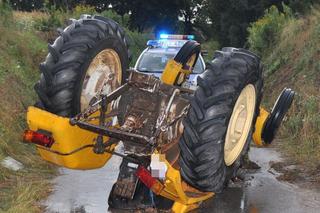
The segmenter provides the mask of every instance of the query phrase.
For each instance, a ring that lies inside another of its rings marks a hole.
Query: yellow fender
[[[86,145],[90,145],[94,144],[94,141],[98,134],[92,132],[81,129],[76,126],[71,126],[69,122],[69,118],[62,117],[40,109],[35,107],[29,107],[27,114],[27,122],[30,130],[36,131],[40,130],[44,130],[50,132],[55,141],[50,150],[55,151],[62,153],[69,153],[77,149]],[[69,155],[61,155],[48,151],[47,148],[37,145],[37,148],[42,158],[52,163],[69,168],[74,169],[93,169],[103,167],[107,161],[111,158],[112,155],[108,153],[102,154],[95,154],[92,149],[92,147],[89,147]],[[103,139],[107,140],[107,136]]]
[[[256,145],[260,147],[266,146],[268,145],[264,143],[262,137],[262,132],[265,126],[266,122],[270,115],[270,113],[262,107],[260,107],[260,111],[255,124],[255,130],[253,134],[253,140]]]
[[[194,209],[198,208],[202,201],[206,200],[214,196],[214,192],[202,192],[195,189],[183,182],[180,175],[180,171],[174,168],[170,164],[165,158],[160,156],[161,161],[165,162],[167,166],[166,178],[164,182],[164,187],[160,194],[162,196],[174,201],[174,203],[171,210],[175,213],[183,213],[188,212]]]

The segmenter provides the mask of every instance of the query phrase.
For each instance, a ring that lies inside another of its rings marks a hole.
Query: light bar
[[[185,40],[194,40],[195,36],[193,35],[182,35],[166,34],[160,34],[160,39],[170,39]]]
[[[148,40],[147,42],[147,46],[151,46],[154,47],[159,46],[159,42],[156,40]]]

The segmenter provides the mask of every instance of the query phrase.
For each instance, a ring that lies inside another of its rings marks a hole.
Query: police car
[[[147,43],[147,48],[142,52],[137,61],[134,67],[137,71],[156,76],[156,77],[160,77],[165,67],[168,60],[173,58],[184,44],[189,40],[194,40],[194,35],[179,35],[161,34],[159,40],[149,40]],[[188,80],[181,86],[191,89],[195,89],[197,84],[197,76],[204,72],[205,68],[205,63],[203,58],[200,54],[193,70],[192,74],[190,74]]]

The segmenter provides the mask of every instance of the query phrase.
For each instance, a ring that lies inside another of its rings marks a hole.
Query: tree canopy
[[[80,4],[94,6],[98,12],[106,10],[112,10],[122,17],[129,16],[128,27],[132,30],[136,30],[139,32],[152,31],[156,33],[164,30],[171,33],[180,33],[189,34],[194,33],[202,37],[201,39],[211,39],[218,40],[221,46],[236,46],[240,47],[245,45],[247,34],[247,30],[251,23],[263,15],[265,10],[272,5],[276,5],[281,11],[282,3],[288,4],[296,12],[303,12],[311,4],[315,3],[318,0],[307,0],[303,1],[297,0],[205,0],[106,0],[5,0],[9,1],[13,9],[27,11],[37,10],[54,7],[55,9],[66,10],[72,10],[76,5]]]

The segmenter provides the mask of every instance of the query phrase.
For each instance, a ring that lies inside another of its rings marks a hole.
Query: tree
[[[264,10],[263,4],[261,0],[207,0],[206,3],[207,17],[211,20],[212,24],[212,29],[219,41],[220,45],[225,46],[233,46],[242,47],[245,43],[247,35],[247,30],[249,23],[254,21],[262,15]]]
[[[45,0],[11,0],[9,1],[12,8],[16,10],[27,11],[37,10],[43,7],[44,1]]]
[[[201,12],[202,12],[201,8],[204,6],[205,0],[180,0],[179,3],[180,13],[180,17],[181,15],[184,25],[184,33],[186,34],[190,34],[193,32],[193,28],[194,24],[200,13]]]
[[[160,1],[156,0],[151,0],[147,1],[141,0],[122,0],[121,3],[113,3],[112,7],[115,11],[121,15],[126,14],[124,13],[129,13],[130,15],[129,25],[130,29],[137,30],[141,32],[149,28],[153,28],[157,30],[164,26],[169,30],[175,28],[178,18],[179,10],[179,6],[178,1],[174,0],[164,0]]]

